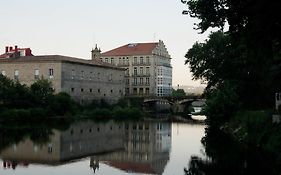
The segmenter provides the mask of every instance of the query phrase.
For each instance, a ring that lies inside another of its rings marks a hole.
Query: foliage
[[[58,115],[67,115],[74,114],[76,113],[78,109],[76,104],[70,96],[70,95],[64,92],[61,92],[57,94],[52,98],[52,103],[50,105],[50,109],[56,113]]]
[[[35,100],[37,104],[39,104],[43,106],[50,104],[52,99],[51,99],[54,92],[54,89],[52,87],[52,83],[46,79],[42,79],[44,78],[38,80],[30,86],[31,91],[34,96],[35,96]]]
[[[178,90],[172,89],[172,97],[185,97],[186,95],[185,91],[182,89],[176,89]]]
[[[45,117],[50,116],[59,115],[63,116],[64,115],[74,114],[77,110],[77,104],[73,101],[69,95],[65,93],[61,93],[55,94],[51,82],[45,79],[40,79],[34,83],[29,87],[23,85],[18,82],[14,82],[8,78],[0,74],[0,110],[0,117],[6,119],[6,118],[29,119],[33,119]]]
[[[229,82],[226,82],[218,87],[218,88],[214,89],[207,99],[206,104],[204,111],[207,116],[207,123],[210,125],[215,126],[219,126],[225,122],[229,120],[229,118],[233,116],[239,107],[240,103],[239,98],[236,93],[235,86]]]

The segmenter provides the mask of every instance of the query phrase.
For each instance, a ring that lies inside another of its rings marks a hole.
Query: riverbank
[[[232,118],[227,122],[220,127],[220,130],[231,137],[234,141],[238,143],[246,150],[257,150],[272,161],[272,167],[278,167],[281,163],[281,125],[276,123],[272,123],[272,112],[269,110],[260,110],[256,111],[240,111]]]

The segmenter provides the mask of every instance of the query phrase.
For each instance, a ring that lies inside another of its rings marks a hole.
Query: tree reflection
[[[260,147],[253,148],[248,147],[237,142],[228,135],[219,130],[212,129],[211,131],[210,129],[206,131],[206,136],[201,140],[205,148],[206,157],[204,158],[196,156],[192,156],[190,160],[188,169],[184,169],[185,175],[206,175],[211,174],[222,175],[229,174],[227,175],[252,174],[279,174],[280,170],[280,164],[276,163],[275,156],[268,154],[264,151],[259,148]]]
[[[47,120],[37,121],[29,121],[21,120],[23,121],[15,120],[7,120],[1,121],[0,126],[0,152],[6,148],[14,144],[18,143],[26,138],[30,138],[30,140],[37,144],[43,144],[48,142],[52,133],[53,135],[52,130],[55,129],[62,131],[67,129],[70,125],[72,121],[68,119],[45,119]]]

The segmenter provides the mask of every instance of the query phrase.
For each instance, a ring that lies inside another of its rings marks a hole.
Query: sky
[[[90,50],[97,44],[100,49],[104,52],[129,43],[156,42],[162,39],[172,58],[171,63],[173,67],[173,86],[181,85],[200,86],[200,81],[192,81],[192,76],[187,65],[184,65],[185,60],[184,55],[192,46],[196,41],[203,42],[207,37],[209,32],[201,34],[193,28],[197,20],[181,14],[187,7],[178,0],[78,0],[20,0],[0,1],[0,53],[5,52],[5,46],[13,46],[17,45],[21,48],[30,47],[34,55],[62,55],[88,59],[91,57]]]

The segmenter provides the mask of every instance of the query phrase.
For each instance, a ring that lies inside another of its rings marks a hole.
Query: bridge
[[[149,97],[144,99],[143,103],[145,108],[149,111],[159,111],[172,110],[173,113],[183,113],[188,111],[188,107],[194,102],[198,102],[199,105],[200,103],[203,105],[205,101],[204,99],[196,98],[185,97],[181,97],[177,98],[178,97],[172,97],[168,96],[168,97]]]

